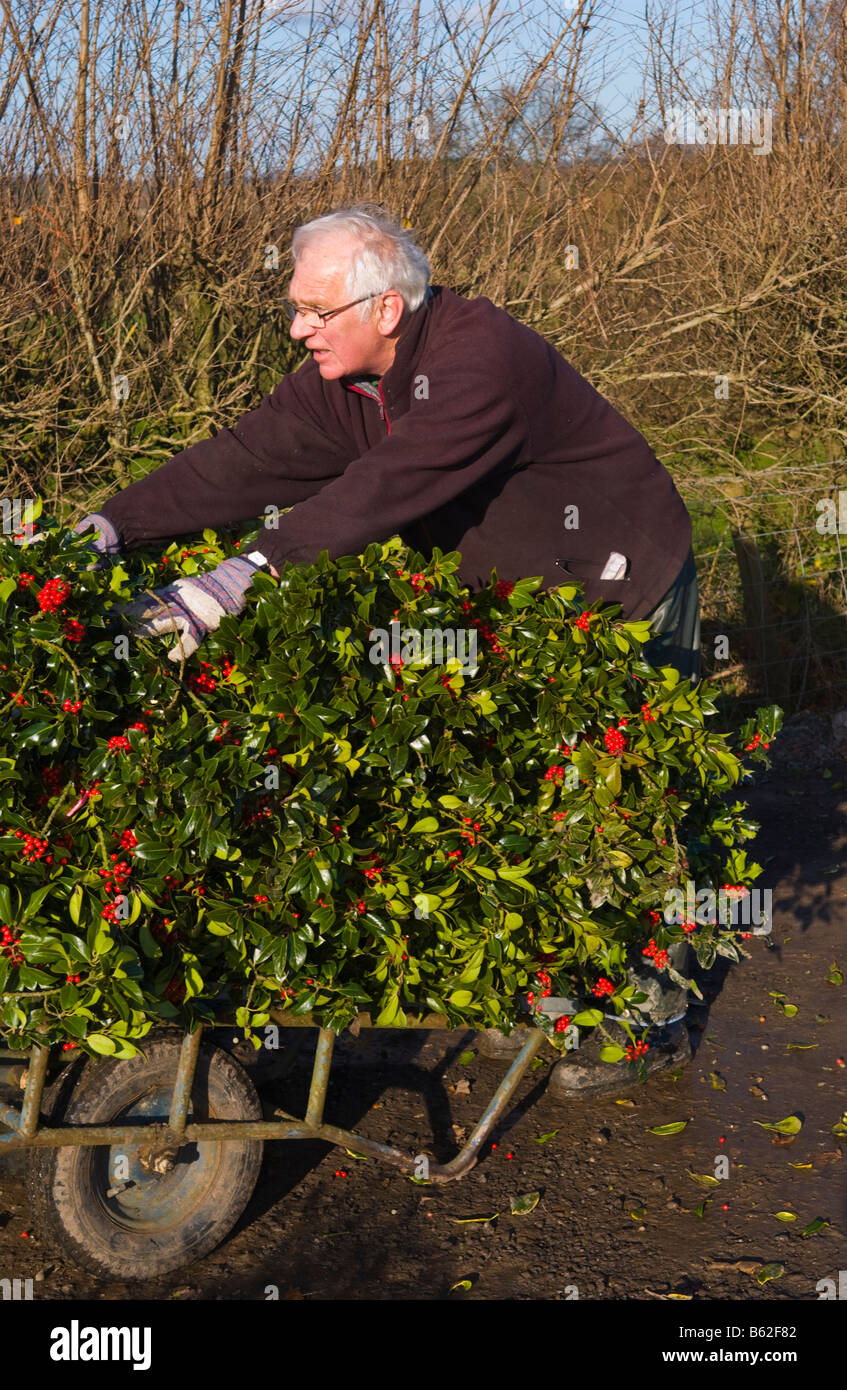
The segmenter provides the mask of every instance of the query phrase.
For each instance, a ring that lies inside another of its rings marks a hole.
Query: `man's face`
[[[402,315],[403,301],[396,294],[384,299],[376,298],[370,302],[371,314],[363,323],[359,318],[360,306],[348,308],[328,321],[323,328],[307,323],[300,314],[291,324],[291,335],[297,341],[303,340],[314,358],[324,379],[368,374],[383,375],[393,362],[396,339],[390,336]],[[333,239],[305,249],[297,260],[288,290],[288,297],[301,308],[331,310],[349,302],[350,297],[344,283],[349,262],[349,248],[345,254],[344,243]]]

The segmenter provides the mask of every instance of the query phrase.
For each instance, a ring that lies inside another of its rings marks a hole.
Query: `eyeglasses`
[[[292,322],[298,314],[310,325],[323,328],[329,320],[347,309],[365,301],[377,297],[377,295],[368,295],[330,311],[320,311],[311,307],[303,309],[296,305],[292,301],[287,299],[282,301],[283,311]]]

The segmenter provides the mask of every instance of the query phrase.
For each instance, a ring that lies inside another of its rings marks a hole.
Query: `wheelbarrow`
[[[324,1109],[336,1034],[318,1027],[306,1112],[302,1119],[276,1108],[267,1118],[252,1080],[237,1060],[198,1026],[191,1032],[158,1028],[139,1043],[145,1051],[128,1060],[77,1058],[47,1087],[51,1048],[37,1045],[28,1053],[0,1051],[0,1083],[13,1083],[24,1091],[21,1107],[0,1102],[0,1152],[28,1150],[27,1186],[32,1212],[47,1236],[74,1262],[97,1275],[131,1279],[156,1278],[206,1255],[226,1237],[246,1208],[260,1173],[264,1140],[318,1140],[388,1162],[406,1174],[440,1184],[460,1178],[470,1171],[546,1038],[541,1027],[522,1028],[526,1039],[485,1111],[458,1154],[443,1165],[324,1121]],[[270,1015],[279,1026],[314,1026],[308,1016],[295,1018],[281,1008]],[[427,1029],[447,1027],[443,1016],[430,1015],[410,1020],[406,1026]],[[368,1014],[360,1014],[352,1031],[373,1025]]]

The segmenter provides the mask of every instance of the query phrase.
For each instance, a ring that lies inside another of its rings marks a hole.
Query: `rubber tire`
[[[104,1146],[33,1149],[28,1152],[27,1189],[32,1213],[45,1236],[78,1265],[96,1275],[127,1280],[156,1278],[208,1254],[228,1235],[250,1200],[261,1168],[264,1144],[260,1139],[202,1144],[213,1167],[210,1184],[198,1205],[181,1221],[149,1233],[129,1230],[110,1215],[95,1176],[95,1156],[103,1154]],[[82,1059],[64,1071],[44,1097],[41,1123],[83,1122],[109,1124],[140,1096],[155,1087],[174,1083],[183,1034],[171,1029],[154,1031],[143,1040],[144,1055],[117,1062],[104,1058]],[[235,1058],[204,1040],[200,1050],[190,1106],[190,1119],[261,1120],[262,1107],[252,1082]]]

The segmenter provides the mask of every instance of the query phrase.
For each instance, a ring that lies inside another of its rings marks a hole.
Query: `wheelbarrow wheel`
[[[263,1144],[260,1140],[187,1143],[163,1163],[151,1158],[149,1141],[145,1141],[145,1124],[167,1121],[182,1039],[180,1033],[158,1030],[143,1040],[144,1054],[122,1061],[83,1059],[64,1072],[44,1098],[42,1123],[138,1125],[138,1145],[67,1146],[29,1150],[27,1182],[31,1209],[46,1235],[75,1262],[92,1273],[129,1280],[155,1278],[208,1254],[227,1236],[249,1202],[262,1164]],[[262,1119],[261,1104],[252,1082],[236,1060],[204,1040],[200,1049],[188,1117],[190,1121]]]

